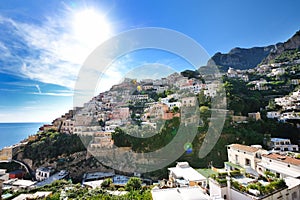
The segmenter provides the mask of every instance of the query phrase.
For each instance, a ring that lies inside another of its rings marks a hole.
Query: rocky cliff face
[[[267,63],[271,60],[278,56],[279,55],[283,52],[287,50],[296,49],[300,48],[300,31],[297,31],[290,39],[283,43],[279,43],[275,45],[275,49],[271,51],[269,55],[263,60],[263,63]]]
[[[300,30],[295,35],[285,42],[283,43],[277,43],[276,45],[272,45],[264,47],[242,48],[236,48],[232,49],[229,53],[224,54],[219,52],[214,55],[208,62],[208,65],[217,64],[215,65],[221,66],[221,70],[226,70],[230,67],[237,69],[248,69],[256,67],[259,64],[263,62],[265,63],[272,59],[273,59],[284,51],[290,49],[295,49],[300,47]]]

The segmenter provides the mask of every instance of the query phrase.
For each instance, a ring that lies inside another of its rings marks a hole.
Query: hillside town
[[[27,159],[19,160],[19,154],[27,144],[38,141],[43,134],[56,133],[92,138],[86,146],[85,158],[106,154],[108,157],[107,149],[115,149],[114,133],[121,130],[133,136],[140,134],[145,135],[160,131],[163,127],[165,122],[174,119],[180,119],[180,123],[186,125],[191,124],[198,127],[204,126],[205,122],[198,116],[189,114],[188,109],[198,110],[200,98],[212,100],[221,94],[222,83],[193,72],[191,77],[183,76],[177,72],[165,78],[155,80],[149,79],[139,80],[126,78],[119,84],[114,86],[108,91],[99,94],[81,107],[77,107],[48,124],[40,127],[38,133],[15,145],[3,148],[0,152],[0,162],[6,163],[15,162],[20,164],[21,168],[17,170],[8,172],[4,169],[0,171],[1,188],[3,192],[2,199],[36,199],[51,196],[52,192],[42,191],[28,194],[24,193],[17,196],[12,195],[18,191],[29,191],[35,188],[43,188],[54,183],[58,180],[70,180],[73,178],[67,168],[63,169],[57,168],[49,162],[42,164],[37,168],[33,167],[32,160]],[[203,199],[214,200],[229,199],[233,200],[246,199],[300,199],[300,157],[298,144],[292,144],[287,134],[287,138],[271,138],[265,142],[267,149],[263,149],[261,145],[230,144],[226,146],[228,159],[223,168],[214,167],[212,162],[207,169],[194,169],[188,162],[182,161],[173,166],[168,168],[169,177],[162,180],[153,180],[141,177],[140,173],[123,174],[112,169],[108,169],[101,171],[84,171],[80,183],[82,187],[86,187],[92,190],[103,187],[107,180],[111,179],[113,184],[124,188],[132,177],[138,177],[143,185],[151,188],[151,195],[153,200],[174,199]],[[255,69],[243,70],[230,69],[222,76],[228,79],[243,81],[247,85],[248,91],[270,91],[269,105],[244,115],[240,112],[224,109],[227,118],[233,126],[262,120],[263,118],[274,119],[274,123],[287,123],[299,128],[300,110],[299,70],[292,66],[300,64],[300,59],[290,61],[258,65]],[[120,196],[126,195],[127,191],[106,190],[112,195]],[[68,187],[60,188],[60,196],[67,196]],[[273,95],[278,91],[284,91],[284,93]],[[219,73],[216,77],[220,77]]]

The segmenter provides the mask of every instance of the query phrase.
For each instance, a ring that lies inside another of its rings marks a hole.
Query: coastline
[[[23,140],[27,138],[28,136],[36,134],[38,131],[40,126],[41,126],[46,123],[44,122],[0,122],[0,149],[4,149],[2,148],[7,147],[20,143]]]

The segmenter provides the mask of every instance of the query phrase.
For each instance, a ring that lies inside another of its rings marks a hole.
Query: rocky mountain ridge
[[[218,52],[209,60],[207,65],[211,65],[215,64],[221,68],[219,69],[226,71],[230,67],[236,69],[248,69],[255,68],[258,64],[263,63],[267,63],[283,52],[287,50],[295,49],[300,48],[300,29],[289,39],[283,43],[278,43],[274,45],[265,46],[265,47],[241,48],[237,47],[231,50],[227,53],[222,53]]]

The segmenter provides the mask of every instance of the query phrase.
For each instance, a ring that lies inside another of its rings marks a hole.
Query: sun
[[[73,25],[73,29],[75,37],[82,42],[83,42],[88,46],[93,46],[98,44],[109,38],[111,34],[111,29],[110,25],[106,19],[104,15],[102,15],[98,12],[92,9],[85,9],[74,14]]]

